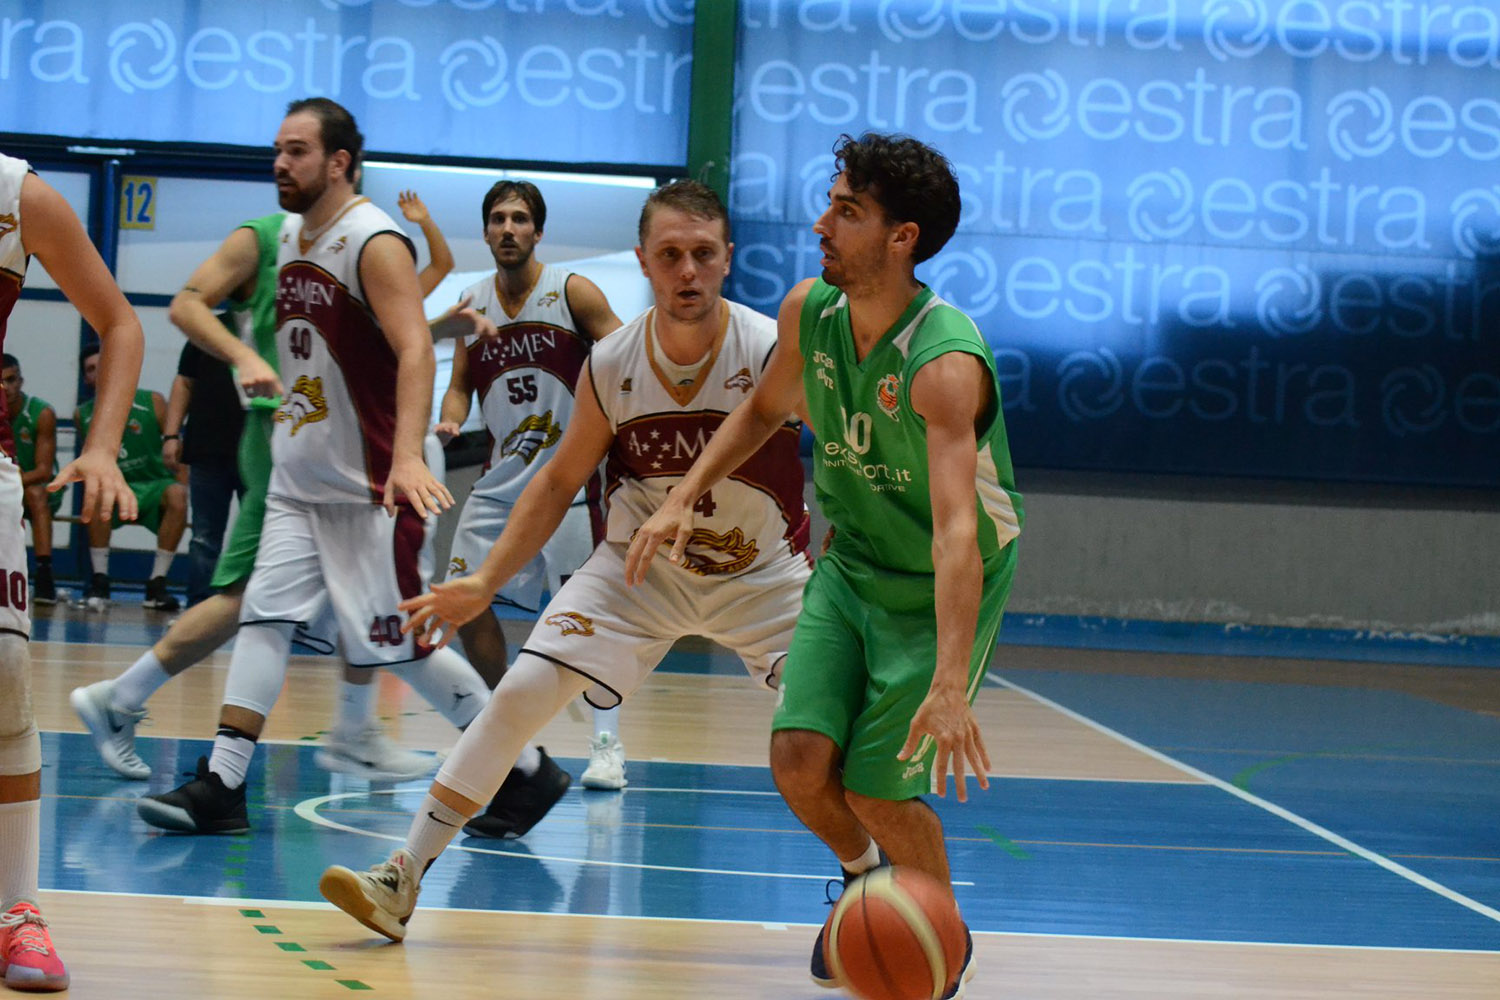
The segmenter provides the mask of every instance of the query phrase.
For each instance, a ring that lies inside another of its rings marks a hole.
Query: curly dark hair
[[[536,233],[541,234],[545,228],[547,208],[544,198],[536,185],[528,181],[502,180],[495,183],[485,195],[482,204],[482,223],[487,227],[491,208],[496,204],[513,197],[522,201],[530,212]]]
[[[726,246],[730,241],[730,226],[728,212],[718,194],[709,186],[693,179],[679,179],[657,188],[647,198],[643,205],[638,224],[638,239],[641,245],[645,245],[645,236],[651,217],[657,208],[673,208],[695,218],[721,221]]]
[[[892,222],[914,222],[920,230],[912,261],[919,264],[939,252],[956,230],[961,210],[959,187],[950,162],[937,150],[907,135],[867,132],[857,138],[844,133],[835,145],[835,181],[841,173],[854,192],[868,192]]]

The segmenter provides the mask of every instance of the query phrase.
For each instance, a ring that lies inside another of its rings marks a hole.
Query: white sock
[[[153,578],[165,576],[173,560],[175,553],[171,551],[158,548],[155,552],[155,556],[151,578]]]
[[[463,729],[470,724],[489,700],[490,693],[473,667],[452,649],[437,649],[424,659],[386,667],[390,672],[403,679],[425,700],[457,728]]]
[[[514,768],[529,777],[535,774],[541,763],[540,750],[533,744],[528,743],[522,750],[516,761]]]
[[[446,847],[470,818],[442,803],[429,792],[421,803],[409,829],[405,846],[418,858],[419,868],[417,874],[419,878],[430,864]]]
[[[36,902],[38,898],[38,880],[40,837],[40,801],[35,799],[0,804],[0,907],[8,909],[21,898]]]
[[[111,688],[111,707],[120,712],[134,712],[142,709],[151,696],[171,679],[153,650],[149,650],[113,681]]]
[[[244,783],[255,748],[255,742],[238,732],[226,732],[222,727],[215,739],[209,766],[210,771],[220,776],[227,788],[232,789],[238,788]]]
[[[340,679],[335,719],[331,735],[335,741],[352,743],[374,717],[379,685],[373,680],[365,684],[354,683],[345,678]]]
[[[845,871],[853,875],[863,874],[877,867],[879,863],[879,848],[872,838],[864,853],[851,861],[844,861],[840,862]]]
[[[89,552],[93,572],[108,575],[108,562],[110,550],[108,546],[101,548],[90,547]]]
[[[593,713],[594,726],[596,737],[606,734],[617,735],[618,727],[619,705],[609,709],[594,708]]]

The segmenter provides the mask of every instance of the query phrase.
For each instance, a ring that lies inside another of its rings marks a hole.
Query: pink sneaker
[[[10,989],[28,991],[59,991],[68,989],[69,977],[51,942],[46,923],[33,903],[22,901],[0,916],[0,970],[4,975],[4,982]]]

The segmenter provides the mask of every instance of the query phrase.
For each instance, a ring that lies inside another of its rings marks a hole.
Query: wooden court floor
[[[992,789],[967,806],[940,803],[979,965],[970,998],[1497,998],[1500,990],[1500,842],[1494,833],[1500,765],[1500,671],[1211,658],[1004,646],[977,706],[994,764]],[[333,712],[332,660],[297,658],[251,774],[254,830],[247,838],[173,838],[149,831],[133,814],[143,784],[115,781],[93,759],[66,699],[71,688],[119,672],[161,622],[125,605],[89,623],[95,641],[34,643],[34,698],[49,754],[44,803],[43,901],[78,996],[122,998],[412,997],[619,1000],[689,997],[810,999],[827,995],[805,977],[830,860],[767,790],[764,745],[773,702],[704,647],[686,647],[625,706],[620,729],[632,763],[632,787],[613,796],[570,796],[509,854],[453,849],[434,867],[407,942],[390,946],[317,899],[314,874],[328,859],[362,867],[390,850],[423,783],[382,790],[332,782],[305,762]],[[159,692],[140,734],[152,760],[189,765],[211,737],[228,654],[222,652]],[[382,679],[381,712],[391,733],[412,747],[441,750],[453,742],[449,728],[396,680]],[[577,772],[591,725],[576,705],[545,727],[539,740]],[[181,780],[159,765],[152,791]]]

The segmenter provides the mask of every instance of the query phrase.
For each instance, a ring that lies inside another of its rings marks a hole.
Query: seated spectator
[[[192,521],[187,597],[189,607],[211,595],[211,582],[222,546],[232,498],[244,494],[237,461],[239,438],[245,421],[237,384],[228,365],[190,342],[184,344],[167,406],[163,457],[168,470],[176,474],[186,465]]]
[[[143,607],[174,612],[181,604],[167,590],[166,575],[187,523],[187,490],[167,468],[163,456],[166,403],[160,393],[137,389],[121,445],[118,467],[138,500],[138,523],[157,533],[157,547]],[[96,519],[87,525],[92,574],[84,595],[84,605],[100,611],[111,603],[111,581],[107,570],[111,531],[122,523],[117,517],[112,522]],[[100,351],[96,343],[84,349],[81,359],[85,384],[91,388],[96,384]],[[92,398],[78,407],[74,418],[79,438],[86,437],[95,410]],[[176,434],[165,436],[175,440]]]
[[[48,493],[46,487],[59,470],[56,461],[56,415],[52,406],[37,396],[26,396],[19,360],[7,352],[0,361],[0,386],[3,386],[6,412],[9,417],[15,446],[15,460],[22,473],[23,499],[23,516],[31,521],[36,568],[32,577],[33,603],[49,605],[56,601],[52,562],[52,519],[60,508],[63,492]]]

